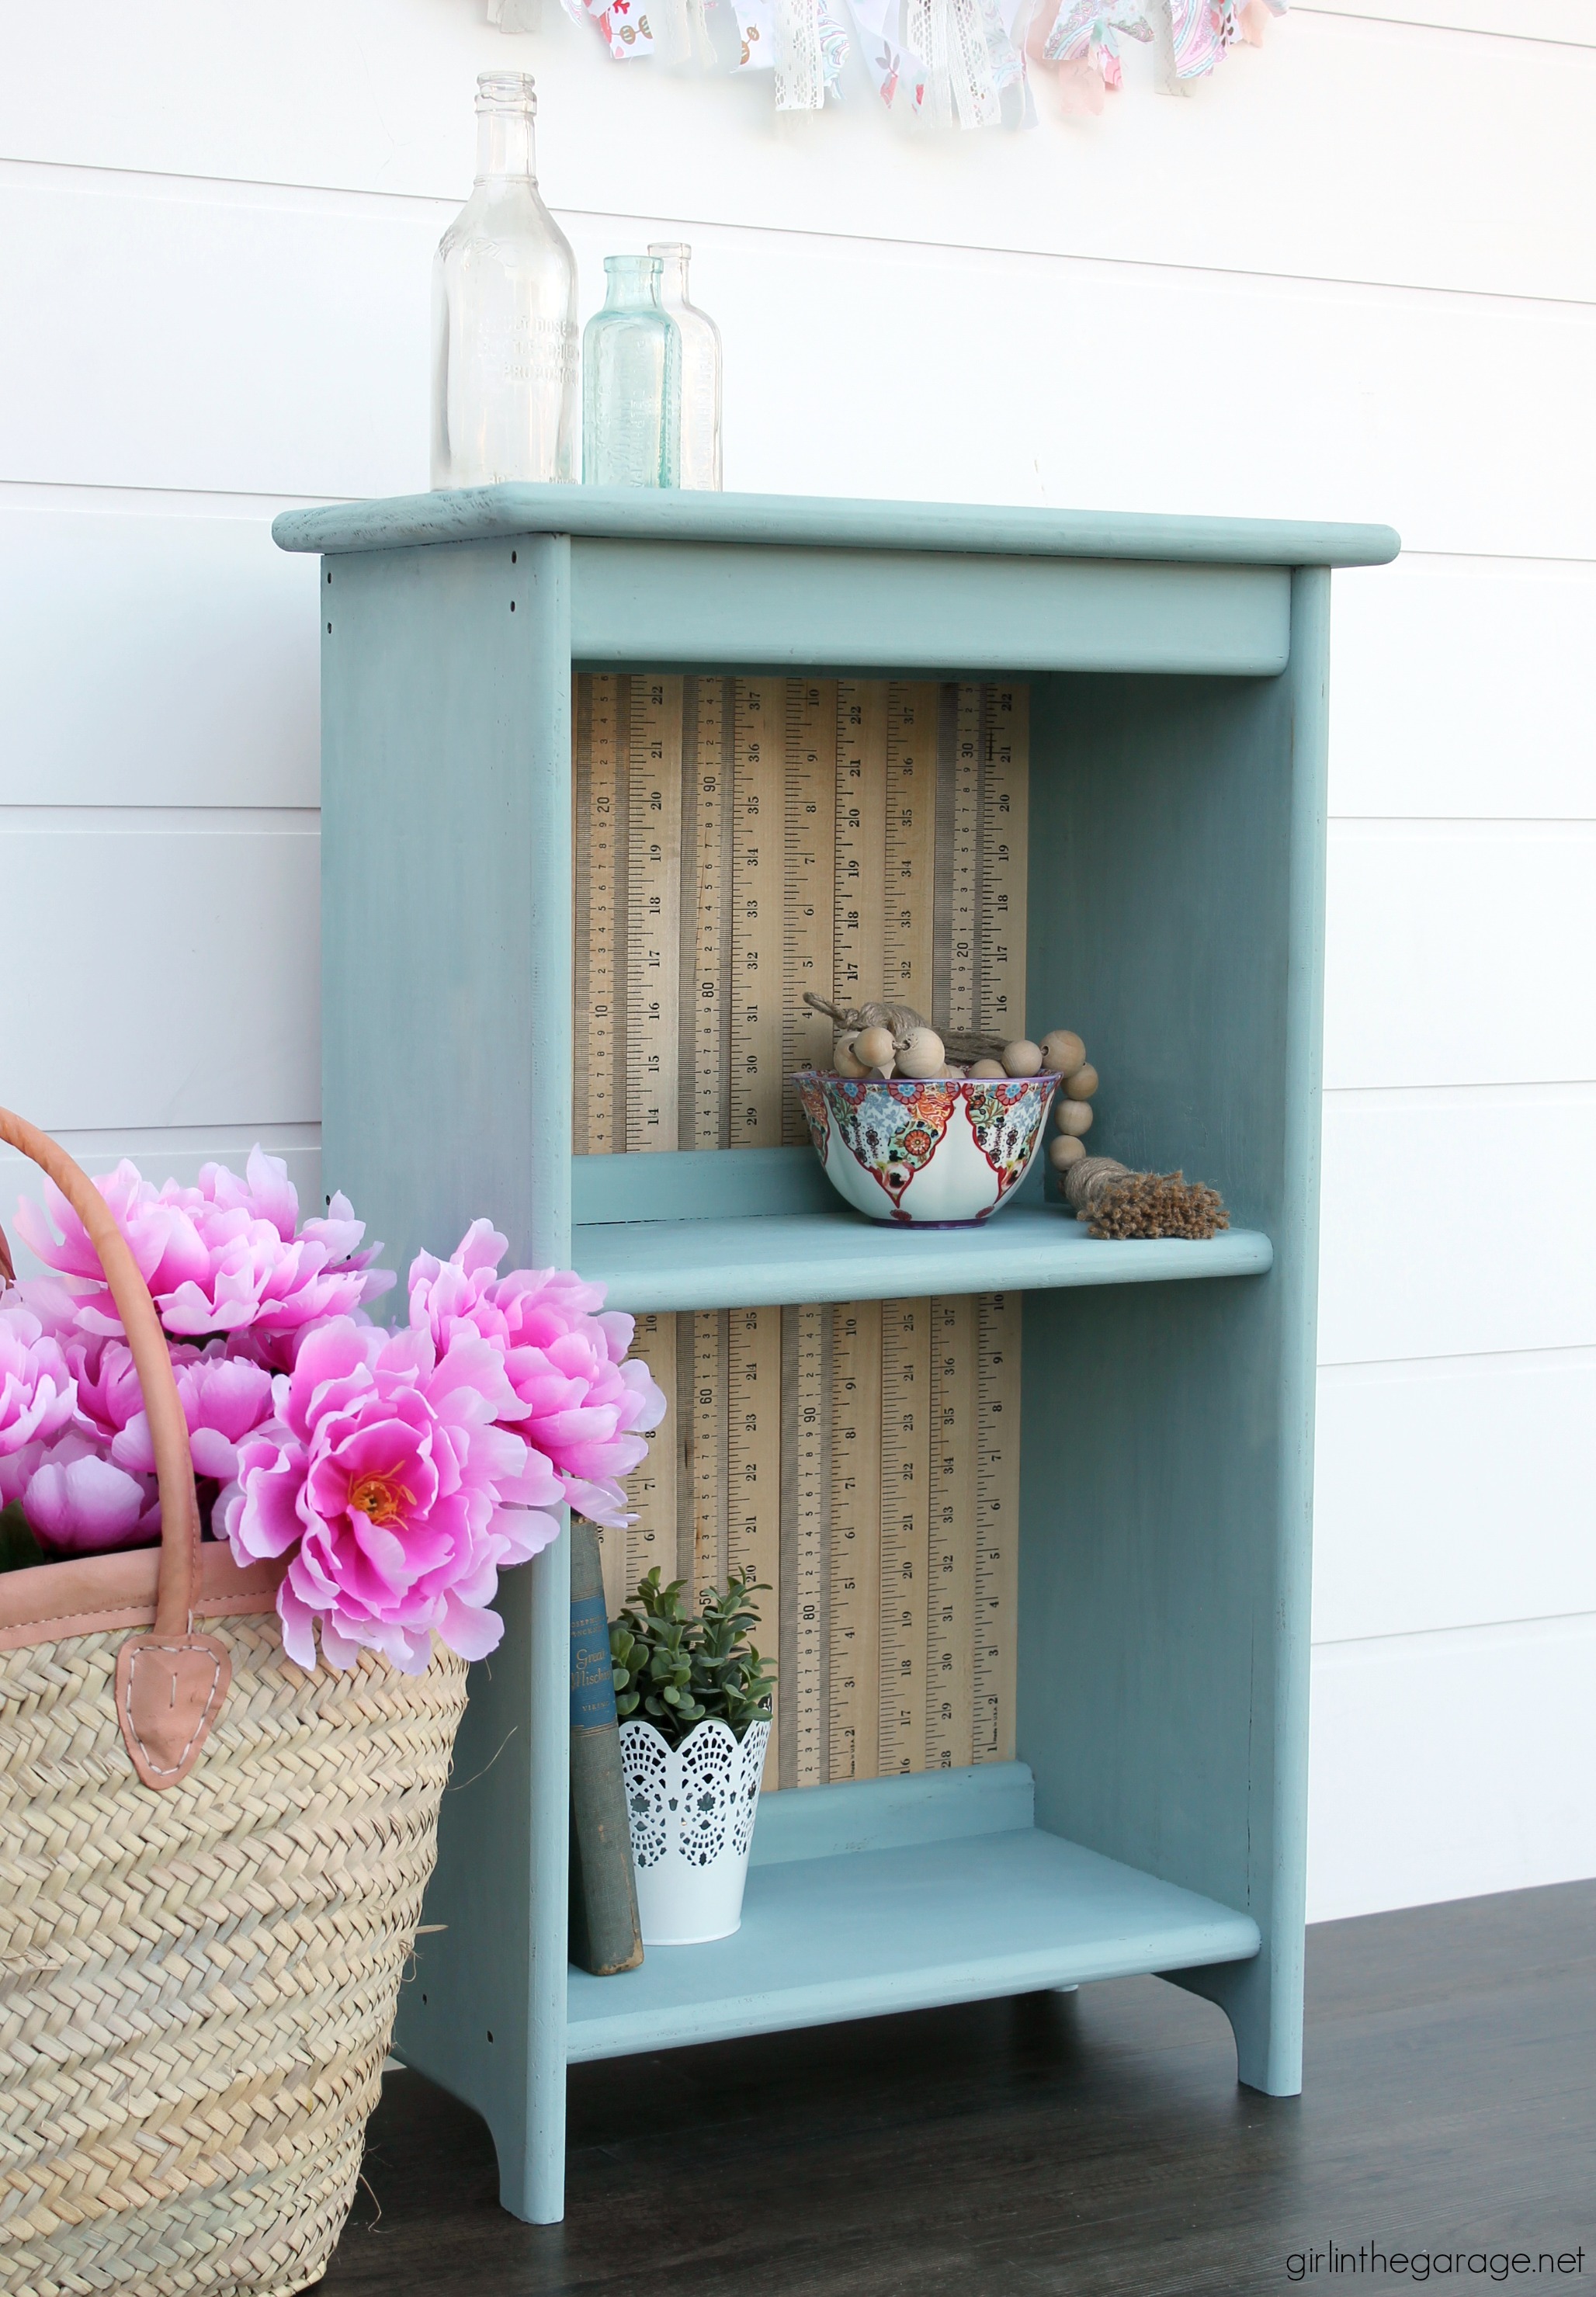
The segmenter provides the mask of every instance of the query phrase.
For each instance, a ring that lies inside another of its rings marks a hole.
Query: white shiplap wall
[[[1408,547],[1395,569],[1337,577],[1312,1815],[1312,1911],[1325,1916],[1596,1872],[1596,1574],[1592,1461],[1596,1387],[1596,744],[1585,696],[1596,589],[1596,240],[1592,234],[1596,0],[1521,0],[1511,14],[1477,0],[1321,0],[1184,102],[1162,97],[1142,54],[1103,119],[1011,139],[903,134],[853,84],[845,111],[777,125],[763,83],[707,86],[613,67],[552,5],[544,35],[507,41],[481,23],[481,0],[279,0],[267,12],[194,0],[81,0],[70,11],[0,0],[0,263],[8,341],[0,372],[0,1070],[4,1093],[100,1165],[126,1150],[178,1173],[262,1137],[317,1186],[315,568],[270,547],[267,522],[286,503],[424,486],[426,295],[431,248],[469,185],[473,73],[513,62],[539,75],[543,180],[576,244],[590,304],[604,251],[682,233],[728,347],[728,480],[745,488],[1392,520]]]

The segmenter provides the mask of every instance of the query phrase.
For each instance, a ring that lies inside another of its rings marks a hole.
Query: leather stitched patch
[[[224,1645],[213,1636],[192,1633],[182,1637],[130,1636],[117,1653],[116,1702],[119,1722],[137,1775],[147,1787],[158,1791],[179,1782],[193,1766],[226,1698],[231,1677],[231,1659]]]

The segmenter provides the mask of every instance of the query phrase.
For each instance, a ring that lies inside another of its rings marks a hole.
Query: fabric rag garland
[[[1044,67],[1053,75],[1058,108],[1066,112],[1101,112],[1107,94],[1123,86],[1121,37],[1148,43],[1166,31],[1171,83],[1178,88],[1210,73],[1236,42],[1261,45],[1267,21],[1286,12],[1290,0],[730,0],[740,39],[736,71],[770,70],[778,111],[816,111],[841,93],[841,76],[851,42],[842,12],[845,5],[876,93],[887,108],[958,128],[1032,128],[1037,121],[1029,67]],[[711,67],[716,59],[705,14],[716,0],[562,0],[573,21],[595,21],[617,62],[654,55],[668,64]],[[542,0],[489,0],[489,18],[504,30],[531,29]]]

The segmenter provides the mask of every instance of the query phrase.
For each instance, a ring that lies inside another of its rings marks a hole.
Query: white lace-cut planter
[[[739,1742],[726,1722],[711,1717],[696,1725],[678,1748],[670,1748],[653,1724],[634,1719],[621,1723],[620,1733],[642,1937],[646,1947],[703,1943],[729,1936],[738,1929],[769,1726],[769,1720],[753,1723]]]

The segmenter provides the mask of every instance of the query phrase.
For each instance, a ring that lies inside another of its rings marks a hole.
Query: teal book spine
[[[594,1975],[611,1975],[638,1967],[644,1959],[628,1817],[597,1532],[594,1526],[575,1517],[572,1521],[570,1954],[572,1959]]]

